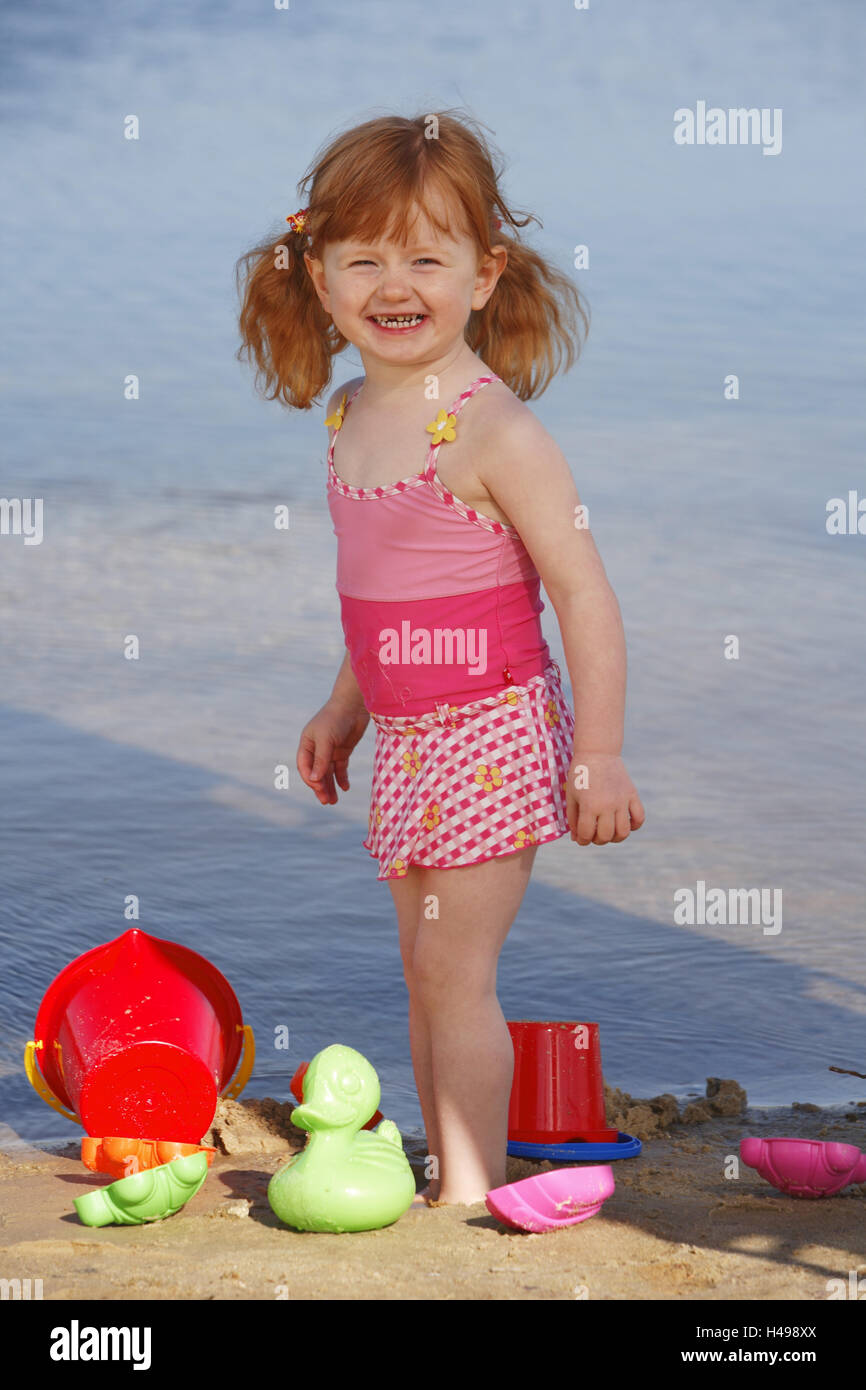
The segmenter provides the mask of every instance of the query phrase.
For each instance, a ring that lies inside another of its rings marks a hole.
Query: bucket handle
[[[43,1041],[29,1041],[26,1045],[24,1058],[26,1075],[33,1088],[40,1097],[44,1101],[52,1108],[65,1117],[80,1125],[81,1121],[73,1112],[65,1108],[49,1088],[37,1065],[35,1053],[43,1048]]]
[[[238,1024],[235,1029],[243,1033],[242,1053],[239,1067],[234,1080],[221,1093],[224,1098],[236,1099],[241,1093],[248,1081],[252,1071],[255,1059],[255,1042],[252,1026]]]
[[[65,1108],[49,1088],[36,1063],[35,1052],[43,1048],[43,1041],[29,1041],[26,1045],[24,1058],[26,1075],[32,1087],[44,1102],[63,1116],[80,1125],[82,1121],[73,1112]],[[237,1030],[243,1033],[242,1053],[240,1065],[234,1080],[222,1093],[225,1097],[233,1099],[240,1095],[250,1077],[255,1062],[255,1041],[251,1025],[236,1025]]]

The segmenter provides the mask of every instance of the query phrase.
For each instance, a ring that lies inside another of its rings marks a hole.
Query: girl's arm
[[[619,605],[607,577],[567,462],[561,450],[530,410],[516,399],[504,404],[501,417],[486,435],[476,465],[478,477],[520,533],[558,617],[572,688],[575,717],[574,756],[568,788],[569,815],[573,837],[581,844],[620,841],[644,822],[644,809],[620,756],[623,744],[626,678],[626,647]]]
[[[338,705],[353,713],[358,713],[365,708],[362,694],[352,670],[348,649],[347,649],[328,701]],[[342,397],[351,393],[360,382],[362,378],[354,378],[337,388],[329,397],[326,408],[325,419],[330,418],[336,411]],[[329,428],[329,443],[331,433]]]
[[[575,719],[574,752],[620,755],[623,745],[626,678],[626,646],[619,604],[606,578],[601,584],[588,583],[582,592],[566,595],[553,603],[558,619],[572,687]]]
[[[351,669],[347,651],[329,698],[301,732],[296,759],[296,765],[303,781],[310,786],[322,804],[333,804],[338,801],[335,780],[345,792],[349,790],[348,763],[352,750],[363,735],[370,719]]]
[[[365,707],[362,693],[352,670],[349,653],[347,649],[333,688],[329,701],[352,713],[360,713]]]

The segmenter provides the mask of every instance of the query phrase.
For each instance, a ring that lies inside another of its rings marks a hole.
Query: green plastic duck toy
[[[86,1225],[96,1227],[112,1224],[141,1224],[173,1215],[200,1189],[208,1173],[207,1154],[203,1152],[177,1158],[169,1163],[122,1178],[100,1189],[96,1189],[74,1199],[74,1205],[81,1221]]]
[[[280,1220],[300,1230],[339,1233],[376,1229],[396,1222],[411,1205],[417,1187],[402,1145],[400,1133],[393,1122],[384,1118],[373,1132],[362,1129],[379,1106],[380,1088],[377,1073],[365,1057],[350,1047],[334,1044],[315,1055],[303,1078],[303,1103],[292,1111],[292,1123],[310,1132],[305,1148],[272,1176],[268,1189],[268,1201]]]

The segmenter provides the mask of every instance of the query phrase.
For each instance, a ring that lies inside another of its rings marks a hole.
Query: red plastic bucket
[[[213,1121],[218,1095],[230,1079],[241,1054],[244,1034],[240,1006],[228,981],[207,959],[186,947],[131,929],[112,941],[80,955],[57,976],[42,1001],[35,1024],[35,1058],[49,1090],[78,1116],[89,1136],[122,1135],[131,1138],[155,1138],[198,1144]]]
[[[294,1074],[290,1083],[290,1091],[299,1104],[303,1104],[303,1080],[310,1064],[305,1061],[300,1064]],[[362,1127],[366,1130],[372,1130],[383,1120],[382,1112],[377,1109],[369,1121]]]
[[[508,1140],[516,1142],[551,1144],[575,1141],[596,1142],[616,1142],[618,1130],[607,1125],[598,1023],[509,1021],[508,1026],[514,1048],[515,1060],[508,1121]]]

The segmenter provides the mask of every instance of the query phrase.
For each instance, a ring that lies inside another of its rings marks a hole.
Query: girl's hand
[[[566,788],[567,813],[572,839],[581,845],[617,843],[625,840],[631,831],[639,829],[645,821],[645,811],[621,757],[617,755],[593,753],[575,753],[569,772]]]
[[[330,699],[312,718],[301,733],[296,762],[299,773],[306,784],[311,787],[322,804],[335,804],[338,799],[334,781],[334,777],[344,791],[349,791],[348,760],[351,752],[363,735],[371,716],[365,707],[348,707]]]

